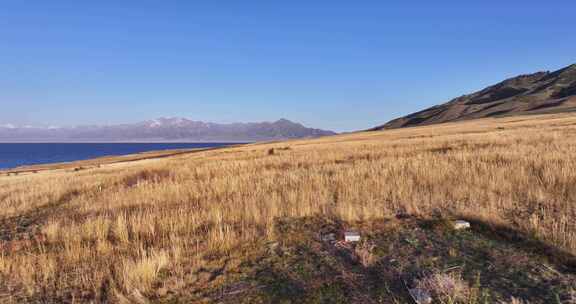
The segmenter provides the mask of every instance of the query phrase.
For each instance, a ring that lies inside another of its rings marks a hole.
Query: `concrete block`
[[[469,222],[462,220],[458,220],[454,222],[454,229],[458,230],[467,229],[471,227]]]
[[[359,242],[361,237],[360,236],[359,232],[353,231],[346,231],[344,235],[344,238],[345,242]]]

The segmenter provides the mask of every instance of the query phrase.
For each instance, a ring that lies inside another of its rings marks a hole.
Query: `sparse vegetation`
[[[361,242],[355,249],[355,254],[358,258],[359,262],[365,267],[369,267],[373,265],[375,261],[375,257],[373,252],[375,248],[375,245],[369,242]]]
[[[426,291],[435,299],[441,303],[449,304],[456,303],[463,303],[469,298],[469,288],[466,282],[464,282],[460,276],[456,274],[450,274],[439,272],[435,272],[425,277],[418,279],[416,283],[416,288]]]
[[[89,167],[79,171],[64,169],[0,177],[0,296],[3,302],[76,301],[117,302],[187,298],[197,301],[224,301],[239,294],[264,293],[257,299],[279,303],[299,293],[309,296],[308,301],[326,303],[327,299],[349,300],[361,296],[353,290],[365,291],[364,296],[402,304],[407,300],[403,289],[395,287],[394,278],[444,266],[440,261],[450,261],[464,267],[510,269],[501,276],[514,283],[514,276],[521,278],[517,286],[496,287],[483,280],[478,289],[494,289],[494,302],[524,296],[497,289],[524,290],[557,276],[556,285],[548,288],[564,300],[575,297],[567,287],[574,283],[576,235],[576,116],[568,114],[473,121],[429,127],[353,134],[317,139],[252,145],[177,155],[172,157]],[[307,227],[297,220],[318,217],[337,223],[370,223],[372,228],[362,228],[364,235],[374,230],[373,242],[357,249],[367,253],[359,267],[343,261],[335,252],[306,236],[306,229],[294,234],[290,220],[314,232],[328,224]],[[474,232],[456,232],[439,225],[426,224],[456,217],[472,221]],[[392,233],[393,228],[377,229],[379,224],[397,218],[418,219],[422,225]],[[555,267],[526,275],[508,264],[537,266],[541,263]],[[473,286],[471,273],[463,272],[461,278],[449,276],[454,286]],[[481,248],[498,248],[503,240],[513,241],[515,248],[489,251]],[[530,303],[542,303],[547,297],[527,294]],[[298,254],[319,262],[296,261]],[[279,243],[275,250],[267,250],[267,242]],[[270,269],[260,269],[262,261],[269,261]],[[319,285],[307,286],[309,280],[318,280]],[[366,289],[359,285],[354,282],[368,282]],[[404,254],[420,258],[412,262]],[[476,247],[467,251],[463,244]],[[492,266],[481,262],[490,259]]]

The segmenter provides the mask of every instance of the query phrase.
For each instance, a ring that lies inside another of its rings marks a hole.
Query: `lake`
[[[132,154],[151,151],[218,147],[232,145],[232,143],[0,143],[0,169],[7,169],[27,165],[67,162],[89,159],[106,156],[115,156]]]

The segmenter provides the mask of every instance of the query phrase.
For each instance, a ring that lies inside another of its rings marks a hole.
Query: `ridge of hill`
[[[434,106],[412,114],[392,120],[383,125],[373,128],[373,130],[389,129],[424,125],[488,117],[496,117],[529,114],[540,114],[576,111],[576,63],[553,72],[541,72],[513,77],[474,93],[458,97],[446,103]]]

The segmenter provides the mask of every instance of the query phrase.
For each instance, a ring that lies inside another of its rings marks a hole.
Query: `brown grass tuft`
[[[359,244],[355,248],[354,252],[357,257],[359,262],[365,267],[369,267],[373,265],[376,259],[376,258],[373,252],[375,247],[375,245],[369,242],[363,242]]]
[[[416,281],[416,288],[426,291],[436,300],[441,303],[457,303],[465,301],[468,297],[469,293],[469,286],[463,281],[459,275],[436,272],[430,275]]]

